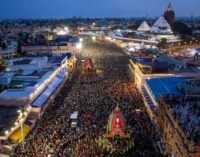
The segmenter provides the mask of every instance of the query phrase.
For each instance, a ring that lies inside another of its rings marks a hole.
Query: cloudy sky
[[[9,19],[16,18],[63,18],[76,16],[87,17],[143,17],[147,15],[153,17],[162,15],[168,4],[168,0],[0,0],[0,19],[11,18]],[[193,13],[193,16],[200,16],[200,0],[172,0],[172,4],[177,16],[188,16],[190,17]]]

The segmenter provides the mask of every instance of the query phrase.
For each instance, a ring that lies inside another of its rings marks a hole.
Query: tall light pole
[[[21,110],[16,111],[20,114],[19,117],[20,115],[20,120],[21,130],[22,144],[22,148],[24,152],[24,138],[23,125],[23,115],[22,110]]]

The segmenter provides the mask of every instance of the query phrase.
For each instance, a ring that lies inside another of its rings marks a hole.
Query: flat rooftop
[[[24,98],[29,96],[32,91],[33,93],[33,90],[28,90],[24,89],[26,90],[22,89],[8,89],[10,90],[5,90],[1,93],[0,94],[0,98],[8,99],[13,98],[23,98],[24,96]]]
[[[184,83],[186,80],[186,78],[182,77],[166,77],[164,78],[157,78],[147,79],[145,80],[148,87],[152,94],[154,98],[155,99],[157,100],[160,96],[169,95],[179,95],[179,96],[183,95],[182,91],[181,91],[177,88],[177,84],[182,83]]]
[[[4,136],[5,135],[5,131],[8,130],[10,130],[13,125],[14,127],[14,124],[19,115],[17,112],[17,109],[18,111],[19,107],[8,107],[0,106],[0,136]]]
[[[16,65],[22,65],[29,64],[31,61],[31,59],[23,59],[21,60],[15,61],[13,62],[15,66]]]
[[[51,62],[55,64],[59,64],[63,63],[63,62],[71,57],[71,53],[67,53],[65,54],[64,54],[60,56],[55,57]]]

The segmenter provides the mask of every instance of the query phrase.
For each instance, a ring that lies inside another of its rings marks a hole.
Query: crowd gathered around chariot
[[[124,151],[124,156],[141,157],[152,157],[160,156],[158,148],[156,144],[157,138],[157,133],[149,118],[143,103],[142,97],[134,83],[130,78],[128,71],[128,66],[129,58],[123,51],[114,45],[107,43],[94,43],[88,42],[82,50],[82,51],[77,54],[77,62],[73,72],[70,74],[71,78],[67,80],[63,87],[57,95],[54,101],[49,104],[43,115],[34,128],[25,140],[25,149],[19,144],[14,151],[13,156],[20,157],[44,157],[48,156],[65,157],[106,157],[117,156],[99,145],[98,139],[106,134],[106,124],[107,126],[109,116],[118,104],[125,118],[126,126],[126,131],[130,133],[134,140],[134,147],[128,152]],[[91,58],[93,62],[95,70],[91,73],[82,73],[83,69],[82,60],[86,58]],[[72,128],[70,116],[74,111],[78,111],[77,126]],[[123,145],[121,145],[122,149],[123,151]]]

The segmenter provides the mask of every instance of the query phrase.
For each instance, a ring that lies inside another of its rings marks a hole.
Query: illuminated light
[[[83,38],[80,38],[80,42],[83,42]]]
[[[28,106],[27,109],[27,111],[30,111],[31,110],[31,106]]]
[[[94,26],[97,24],[94,22],[91,24]]]
[[[17,122],[16,122],[14,123],[16,127],[19,123]]]
[[[106,40],[112,40],[112,38],[110,37],[106,37]]]
[[[9,131],[5,131],[5,134],[8,135],[9,133]]]
[[[78,43],[77,45],[76,43],[76,48],[80,50],[81,48],[82,50],[82,43]]]
[[[68,31],[70,29],[67,27],[65,27],[64,30]]]
[[[93,41],[96,41],[96,37],[94,35],[92,38]]]
[[[13,129],[15,128],[11,128],[11,131],[15,130]]]
[[[138,75],[140,74],[135,73],[136,79],[137,77],[138,82],[141,82],[142,80],[140,76]]]
[[[68,33],[66,31],[60,30],[61,31],[57,32],[57,35],[66,35]]]

